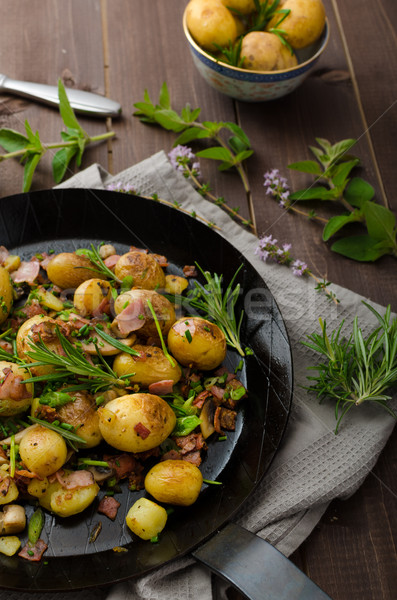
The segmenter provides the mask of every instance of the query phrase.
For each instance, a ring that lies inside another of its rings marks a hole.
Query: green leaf
[[[86,137],[87,135],[83,128],[81,127],[69,102],[65,88],[61,80],[59,78],[58,83],[59,109],[62,119],[66,127],[74,129],[78,131],[82,136]]]
[[[290,169],[297,170],[302,172],[314,174],[318,175],[322,175],[322,171],[320,166],[317,162],[310,160],[301,161],[289,164],[288,167]]]
[[[160,110],[156,110],[154,114],[154,118],[156,122],[166,129],[171,130],[175,132],[179,132],[184,130],[187,126],[185,122],[181,118],[175,111],[167,109],[162,109]]]
[[[325,226],[323,232],[323,241],[326,241],[346,225],[352,222],[359,221],[361,220],[361,211],[353,211],[355,212],[342,215],[338,215],[330,218],[328,222]]]
[[[166,82],[164,82],[161,87],[160,91],[159,100],[159,106],[165,109],[170,109],[171,105],[170,104],[170,98]]]
[[[236,153],[238,153],[244,151],[249,150],[249,146],[247,146],[245,142],[242,142],[240,138],[236,136],[232,136],[228,139],[228,143],[231,149]]]
[[[138,111],[132,114],[135,116],[141,117],[143,115],[151,119],[155,122],[154,118],[155,108],[151,102],[138,102],[134,104],[134,107],[138,109]]]
[[[350,205],[360,208],[364,205],[364,203],[371,200],[374,196],[374,188],[366,181],[359,177],[354,177],[356,178],[352,178],[344,193],[344,197]]]
[[[247,147],[251,147],[251,145],[250,141],[248,137],[242,129],[241,127],[234,123],[230,122],[225,122],[224,121],[223,126],[233,132],[241,141]]]
[[[354,159],[354,160],[341,163],[332,167],[331,172],[331,176],[333,184],[340,189],[342,189],[346,186],[348,176],[353,168],[359,163],[359,159]]]
[[[251,156],[252,156],[253,152],[253,150],[243,150],[236,155],[234,161],[232,161],[236,164],[242,163],[245,160]]]
[[[330,190],[322,186],[317,186],[305,189],[295,192],[289,196],[289,200],[310,200],[314,199],[327,200],[333,200],[337,198],[338,194],[337,190]]]
[[[329,154],[331,151],[332,146],[330,142],[326,139],[317,137],[316,139],[315,137],[316,142],[320,145],[327,154]]]
[[[41,158],[41,154],[35,153],[30,153],[27,158],[24,166],[23,187],[23,192],[28,192],[30,189],[34,172]]]
[[[369,201],[364,204],[363,209],[364,214],[369,235],[378,241],[385,240],[391,244],[391,246],[396,246],[396,217],[390,210],[373,202]]]
[[[334,144],[331,148],[327,150],[329,154],[332,161],[339,160],[342,156],[344,154],[348,151],[355,145],[356,141],[355,139],[346,139],[338,142]]]
[[[314,155],[321,164],[326,165],[329,161],[329,156],[323,153],[323,151],[318,148],[314,146],[309,146],[309,148]]]
[[[382,256],[389,253],[388,249],[378,247],[378,240],[375,240],[368,235],[357,236],[347,237],[337,241],[332,245],[331,250],[342,255],[360,262],[374,262]]]
[[[69,164],[72,159],[76,154],[78,150],[77,146],[70,146],[72,147],[63,148],[56,152],[53,158],[52,162],[53,178],[56,183],[60,183],[62,180],[65,174]]]
[[[190,127],[184,131],[175,141],[173,145],[174,147],[178,145],[184,145],[191,142],[192,141],[201,137],[201,135],[200,135],[202,131],[199,127]]]
[[[29,142],[28,138],[16,131],[11,129],[4,128],[0,130],[0,146],[7,152],[14,152],[26,148]]]
[[[205,158],[218,160],[225,161],[233,163],[233,157],[232,153],[228,149],[221,147],[214,147],[205,149],[196,153],[196,157]]]

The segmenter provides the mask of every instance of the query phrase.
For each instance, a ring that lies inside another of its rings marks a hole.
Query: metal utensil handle
[[[65,89],[70,103],[73,109],[77,112],[92,116],[113,117],[118,117],[121,113],[121,104],[108,98],[94,93],[68,88]],[[7,91],[21,96],[37,100],[49,105],[59,105],[58,90],[57,86],[14,80],[5,77],[2,86],[3,91]]]
[[[192,553],[194,557],[220,576],[230,582],[250,600],[332,600],[322,590],[289,560],[269,543],[236,524],[230,523]]]

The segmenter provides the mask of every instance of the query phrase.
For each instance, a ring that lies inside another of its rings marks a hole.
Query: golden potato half
[[[56,335],[56,328],[57,322],[50,317],[43,315],[35,315],[22,324],[18,331],[16,339],[17,351],[19,358],[31,363],[35,361],[26,354],[32,350],[29,341],[31,337],[35,342],[41,339],[48,348],[55,353],[62,354],[62,347]],[[42,366],[32,367],[31,371],[34,376],[45,375],[54,372],[54,368],[50,365],[44,365]]]
[[[172,355],[184,366],[190,366],[204,371],[214,369],[222,363],[226,355],[226,342],[225,335],[218,326],[205,319],[198,317],[190,317],[188,318],[182,318],[175,322],[168,333],[168,347]]]
[[[203,478],[201,472],[198,467],[191,463],[183,460],[166,460],[158,463],[147,473],[145,480],[145,488],[157,501],[177,505],[188,506],[192,504],[196,501],[201,489]]]
[[[132,282],[131,287],[150,289],[164,288],[165,284],[165,275],[162,268],[152,255],[137,251],[130,251],[120,257],[115,266],[115,276],[121,280],[128,276],[132,276]]]
[[[176,424],[176,416],[165,400],[156,395],[145,393],[137,393],[120,397],[110,401],[106,406],[98,408],[98,413],[100,421],[99,426],[103,437],[108,444],[119,450],[136,453],[149,450],[159,445],[170,435]]]
[[[0,267],[0,324],[4,322],[7,318],[10,312],[13,302],[13,293],[12,286],[9,273],[4,267]]]
[[[13,363],[6,361],[0,361],[0,417],[7,417],[16,415],[24,412],[29,409],[33,399],[33,384],[25,384],[22,382],[30,377],[28,370]]]
[[[172,380],[175,384],[181,379],[182,371],[175,359],[173,367],[160,347],[152,346],[148,346],[137,344],[132,348],[140,353],[141,357],[136,357],[124,352],[116,356],[113,363],[113,369],[118,377],[132,373],[135,373],[129,378],[131,382],[140,384],[143,387],[147,387],[151,384],[163,380]]]

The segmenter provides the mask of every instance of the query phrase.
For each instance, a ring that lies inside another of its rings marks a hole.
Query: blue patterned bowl
[[[230,97],[240,100],[252,102],[258,102],[276,99],[288,94],[297,88],[309,74],[325,49],[329,38],[329,25],[327,20],[322,34],[318,40],[310,46],[296,52],[298,60],[298,65],[289,69],[277,71],[255,71],[234,67],[218,61],[199,46],[192,37],[186,25],[186,9],[183,18],[183,27],[195,65],[202,77],[216,90]]]

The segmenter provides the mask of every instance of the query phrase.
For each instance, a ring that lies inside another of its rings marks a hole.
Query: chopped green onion
[[[188,328],[185,332],[185,336],[189,343],[193,342],[192,341],[192,337],[191,333],[189,329]]]
[[[28,528],[28,539],[31,544],[35,544],[38,540],[40,536],[42,529],[44,525],[44,514],[41,508],[37,508],[31,517],[29,521]]]
[[[163,352],[167,359],[170,363],[172,367],[175,367],[175,363],[173,359],[169,353],[166,347],[164,340],[158,320],[157,316],[153,308],[151,301],[147,298],[147,304],[153,317],[160,340]]]

